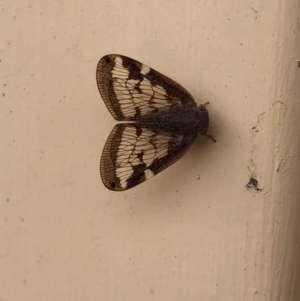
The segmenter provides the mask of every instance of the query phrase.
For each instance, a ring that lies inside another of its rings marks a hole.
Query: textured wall
[[[297,301],[299,297],[300,192],[299,188],[300,68],[296,67],[299,56],[299,0],[279,1],[199,1],[167,0],[139,1],[105,0],[21,1],[3,0],[0,5],[1,35],[0,64],[1,103],[0,118],[0,187],[0,301],[27,300],[79,300],[164,300],[209,300],[213,301],[244,300]],[[114,193],[104,188],[99,175],[99,160],[104,143],[114,124],[97,90],[95,75],[97,61],[107,53],[121,53],[143,62],[177,81],[193,94],[199,104],[208,101],[211,120],[210,132],[217,140],[217,144],[202,136],[182,160],[147,182],[127,192]]]

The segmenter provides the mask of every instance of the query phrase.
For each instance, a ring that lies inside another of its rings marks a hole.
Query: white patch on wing
[[[151,68],[143,64],[142,63],[141,74],[145,75],[150,72]]]
[[[154,176],[154,172],[151,170],[150,169],[146,169],[144,173],[145,175],[145,179],[147,180]]]
[[[115,164],[116,168],[116,176],[119,178],[121,187],[125,189],[127,186],[127,180],[134,174],[134,167],[141,165],[146,167],[144,172],[146,180],[155,175],[148,167],[153,163],[155,159],[160,159],[168,154],[168,148],[171,141],[175,144],[181,142],[184,136],[176,136],[176,138],[172,137],[170,133],[161,134],[157,134],[149,129],[143,128],[139,137],[137,134],[136,126],[128,125],[124,129],[118,151],[117,151]]]
[[[114,63],[115,63],[114,67],[111,72],[112,72],[113,78],[118,78],[127,79],[129,74],[129,72],[123,65],[123,61],[121,57],[120,56],[116,56]]]

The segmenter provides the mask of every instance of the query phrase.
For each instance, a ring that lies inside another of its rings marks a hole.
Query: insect
[[[209,125],[209,115],[206,107],[208,103],[198,106],[190,93],[180,85],[166,76],[139,62],[123,55],[111,54],[101,58],[97,66],[96,76],[98,88],[108,110],[115,119],[124,122],[115,125],[108,138],[103,150],[100,162],[100,172],[103,183],[109,189],[113,191],[124,191],[140,184],[162,171],[181,158],[190,148],[199,134],[205,135],[214,139],[211,135],[206,135]]]

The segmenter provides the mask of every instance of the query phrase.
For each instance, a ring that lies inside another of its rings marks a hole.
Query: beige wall
[[[3,0],[0,6],[1,141],[0,182],[0,301],[29,300],[123,300],[208,300],[212,301],[253,300],[299,300],[300,191],[299,128],[300,93],[299,82],[299,17],[300,5],[298,0],[278,1],[182,1],[124,1],[120,0],[84,1],[19,1]],[[191,92],[200,104],[210,100],[211,130],[218,143],[201,138],[181,161],[139,187],[123,193],[112,193],[103,187],[99,174],[99,158],[106,139],[114,123],[98,92],[95,79],[95,69],[99,58],[108,53],[121,53],[141,61],[176,80]],[[245,188],[252,174],[258,181],[258,190]]]

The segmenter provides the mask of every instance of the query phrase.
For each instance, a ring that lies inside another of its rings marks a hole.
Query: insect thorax
[[[205,134],[208,129],[209,125],[209,117],[208,112],[204,105],[200,105],[198,108],[192,107],[179,107],[176,109],[171,111],[160,111],[152,113],[147,116],[142,116],[135,122],[148,128],[158,131],[164,131],[177,134],[184,134],[195,133]]]

